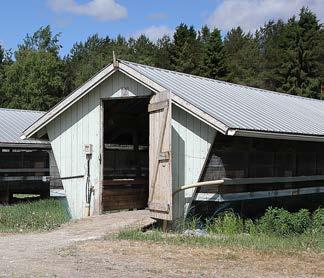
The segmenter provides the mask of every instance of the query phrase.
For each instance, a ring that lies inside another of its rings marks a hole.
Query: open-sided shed
[[[153,217],[166,220],[174,220],[186,215],[193,201],[223,202],[227,201],[323,193],[324,147],[324,102],[224,82],[128,62],[116,60],[59,103],[23,132],[26,139],[49,137],[64,186],[72,216],[78,218],[88,215],[88,205],[93,215],[109,210],[150,208]]]
[[[25,129],[42,116],[44,112],[10,109],[0,108],[0,201],[7,202],[13,194],[21,193],[34,194],[40,194],[44,196],[48,196],[50,192],[50,184],[43,181],[43,176],[50,176],[50,162],[49,157],[51,148],[50,143],[46,140],[22,140],[20,137]]]

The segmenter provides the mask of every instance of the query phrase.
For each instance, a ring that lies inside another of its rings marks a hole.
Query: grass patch
[[[46,199],[33,202],[22,203],[9,206],[0,206],[0,232],[5,233],[19,232],[42,231],[50,230],[55,228],[68,221],[69,219],[69,215],[65,208],[59,200],[51,199]]]
[[[281,237],[262,234],[255,235],[243,234],[228,235],[220,234],[208,234],[205,236],[189,236],[175,232],[165,233],[159,230],[153,230],[149,232],[144,232],[136,230],[128,230],[120,232],[117,236],[117,239],[143,241],[147,241],[165,244],[208,246],[210,246],[244,247],[249,249],[273,251],[291,252],[300,251],[310,251],[320,252],[324,251],[323,237],[318,234],[312,234],[298,235],[285,238]]]
[[[201,222],[198,217],[191,219],[179,224],[176,229],[168,233],[164,233],[157,229],[144,232],[136,230],[128,230],[120,232],[117,236],[118,239],[123,239],[141,241],[143,240],[167,244],[181,244],[205,246],[217,246],[242,247],[252,249],[288,252],[303,251],[309,251],[320,252],[324,251],[324,209],[319,209],[312,214],[308,211],[303,209],[295,213],[290,213],[286,210],[274,208],[269,208],[263,217],[254,221],[250,219],[243,219],[233,213],[229,212],[223,214],[213,219],[206,220],[203,226],[206,233],[199,236],[183,233],[187,229],[194,230],[202,226]]]

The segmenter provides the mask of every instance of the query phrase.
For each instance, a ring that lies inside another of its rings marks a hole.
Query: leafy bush
[[[25,203],[18,204],[10,206],[4,206],[0,207],[0,232],[21,232],[41,230],[50,230],[59,226],[69,220],[69,215],[65,208],[59,200],[48,199],[33,202]]]
[[[232,212],[225,212],[219,216],[207,222],[206,227],[207,232],[213,233],[234,234],[240,233],[244,232],[244,223],[242,219],[237,215]]]
[[[119,233],[117,239],[147,240],[155,242],[177,244],[182,244],[224,246],[238,246],[263,250],[278,250],[290,252],[296,250],[301,250],[305,251],[312,250],[322,252],[324,249],[324,209],[318,209],[312,215],[307,209],[302,209],[295,213],[291,213],[283,209],[270,207],[261,218],[255,221],[248,219],[243,219],[232,212],[226,212],[212,219],[207,220],[203,228],[202,226],[202,219],[195,217],[189,219],[185,221],[179,222],[176,231],[165,233],[159,230],[151,230],[144,232],[137,230],[124,231]],[[183,233],[184,229],[196,230],[194,229],[201,228],[205,229],[207,233]],[[187,235],[194,235],[189,237]]]
[[[278,236],[301,235],[308,232],[318,233],[319,232],[324,232],[324,209],[318,209],[312,214],[306,209],[302,209],[297,212],[293,213],[281,208],[275,208],[269,207],[261,218],[255,221],[248,219],[243,219],[232,212],[225,212],[212,219],[207,220],[204,228],[205,228],[208,233],[219,234],[233,235],[235,234],[246,233],[254,235],[257,234],[262,234]],[[196,229],[198,225],[197,223],[201,223],[198,218],[192,218],[186,221],[183,225],[186,229]]]
[[[262,216],[258,222],[258,227],[260,231],[266,234],[274,234],[280,236],[285,236],[293,234],[301,234],[305,232],[310,228],[312,220],[309,211],[305,209],[301,209],[300,211],[295,213],[291,213],[286,210],[279,208],[271,208],[271,207],[267,209],[266,213]]]
[[[313,214],[313,228],[315,232],[323,232],[324,234],[324,208],[318,208]]]

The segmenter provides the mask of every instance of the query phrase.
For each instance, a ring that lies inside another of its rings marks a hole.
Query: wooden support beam
[[[43,181],[43,176],[14,176],[10,177],[0,177],[0,182],[3,181],[7,182],[16,181]]]
[[[148,112],[153,112],[159,110],[161,110],[167,107],[169,103],[168,104],[168,100],[164,101],[162,101],[154,103],[148,105]]]
[[[213,193],[198,193],[195,198],[195,201],[202,201],[223,202],[237,201],[246,200],[257,199],[270,198],[274,198],[290,196],[297,196],[302,195],[313,194],[324,193],[324,186],[320,186],[318,187],[310,187],[291,189],[276,190],[264,191],[246,192],[234,193],[221,194]]]
[[[49,172],[49,168],[16,168],[14,169],[0,169],[0,173],[36,173],[45,172]]]
[[[224,181],[223,185],[241,185],[254,184],[281,183],[291,183],[298,182],[315,181],[319,181],[323,180],[324,182],[324,175],[315,175],[311,176],[305,176],[285,177],[274,177],[254,178],[247,178],[227,179],[223,179]]]
[[[104,180],[102,181],[102,185],[108,186],[111,185],[142,185],[148,184],[148,179],[140,178],[135,178],[133,179],[120,179]]]

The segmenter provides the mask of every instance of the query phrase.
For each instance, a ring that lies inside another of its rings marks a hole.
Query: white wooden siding
[[[104,98],[108,98],[118,92],[121,88],[125,88],[133,94],[137,96],[145,96],[153,94],[150,90],[120,72],[116,72],[109,78],[73,105],[47,126],[47,130],[59,171],[61,177],[73,176],[86,174],[86,161],[83,149],[85,144],[93,144],[93,154],[90,163],[90,183],[95,190],[91,205],[93,214],[98,214],[100,211],[100,197],[101,187],[100,180],[101,166],[99,160],[101,152],[101,117],[100,100]],[[71,214],[73,218],[80,218],[84,216],[85,198],[85,178],[64,180],[63,184],[67,198]]]
[[[198,181],[203,167],[216,134],[216,130],[206,124],[192,115],[173,104],[172,111],[172,182],[173,192],[183,185],[193,183]],[[175,195],[173,199],[173,219],[184,217],[188,212],[189,206],[192,200],[194,189],[189,189]]]

